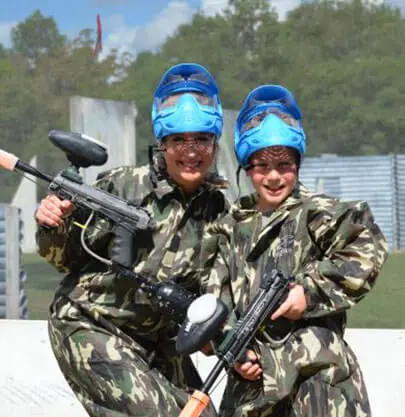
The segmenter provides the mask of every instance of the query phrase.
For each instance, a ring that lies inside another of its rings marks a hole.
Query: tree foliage
[[[63,155],[49,144],[46,133],[52,128],[69,129],[68,98],[73,95],[135,101],[138,109],[137,124],[137,156],[140,163],[146,161],[148,145],[153,142],[150,114],[153,92],[163,72],[173,64],[183,61],[202,63],[213,73],[221,89],[221,98],[225,108],[238,109],[249,90],[263,83],[283,84],[293,91],[301,107],[308,138],[308,155],[327,153],[350,155],[405,153],[405,43],[405,20],[397,9],[386,5],[378,5],[362,0],[326,0],[302,5],[291,11],[285,21],[280,21],[271,3],[266,0],[230,0],[224,13],[212,17],[197,13],[189,24],[183,24],[156,52],[145,51],[130,60],[131,52],[125,57],[113,52],[103,60],[95,59],[92,53],[95,37],[94,30],[84,28],[73,40],[61,34],[55,20],[37,10],[12,30],[12,46],[8,49],[0,45],[0,125],[1,129],[0,146],[27,159],[37,153],[44,169],[53,172],[65,163]],[[0,173],[2,184],[2,201],[8,201],[12,193],[13,177]]]
[[[22,55],[35,61],[42,55],[51,55],[57,50],[63,46],[66,40],[65,36],[61,35],[58,30],[56,23],[52,17],[44,17],[38,9],[32,15],[12,29],[11,34],[14,50]]]

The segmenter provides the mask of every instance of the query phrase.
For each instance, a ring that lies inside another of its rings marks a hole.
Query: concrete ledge
[[[76,399],[64,379],[53,356],[48,339],[46,321],[14,320],[1,320],[0,325],[0,394],[0,417],[87,417],[87,414]],[[373,417],[404,417],[405,385],[403,381],[405,374],[405,330],[355,329],[349,329],[346,338],[358,356],[365,376],[373,411]],[[215,358],[208,358],[197,353],[193,358],[204,379],[215,362]],[[224,378],[212,395],[213,403],[218,405],[225,383]]]
[[[45,321],[18,320],[2,320],[0,324],[0,371],[0,417],[7,417],[89,417],[70,389],[58,367],[48,340],[47,325]]]

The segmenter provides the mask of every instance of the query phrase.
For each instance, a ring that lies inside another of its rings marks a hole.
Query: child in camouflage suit
[[[230,373],[220,410],[222,417],[366,417],[371,415],[367,393],[357,359],[344,339],[346,312],[371,290],[387,256],[386,242],[365,201],[341,202],[331,197],[310,193],[298,180],[298,170],[305,151],[305,135],[301,123],[301,113],[292,94],[282,86],[267,85],[258,87],[248,95],[238,116],[235,137],[235,148],[237,159],[250,178],[255,190],[254,195],[242,197],[225,218],[209,230],[212,236],[220,236],[220,248],[211,277],[210,290],[223,298],[238,316],[246,307],[254,295],[263,274],[275,268],[280,272],[293,278],[288,297],[257,334],[245,363],[238,363]]]
[[[83,214],[73,207],[70,201],[60,200],[54,195],[48,195],[42,202],[36,214],[38,225],[37,240],[40,254],[60,271],[69,272],[58,288],[50,308],[49,331],[52,348],[64,376],[90,416],[95,417],[169,417],[177,415],[187,400],[188,392],[201,384],[199,376],[190,359],[176,354],[174,346],[175,328],[170,317],[161,313],[137,285],[136,281],[111,271],[84,251],[79,239],[81,231],[74,222],[83,222]],[[201,251],[202,239],[206,226],[224,214],[229,206],[221,190],[226,184],[211,170],[223,125],[222,111],[216,84],[210,73],[201,65],[184,63],[174,66],[164,74],[154,96],[152,115],[154,133],[158,143],[158,151],[148,167],[120,167],[103,174],[95,186],[128,200],[137,201],[150,212],[156,224],[152,230],[140,233],[136,236],[133,270],[154,282],[171,279],[197,295],[205,291],[202,281],[207,265],[205,258],[211,254]],[[96,218],[85,237],[88,247],[100,256],[110,257],[111,227],[104,219]],[[205,416],[213,415],[215,411],[210,408]]]

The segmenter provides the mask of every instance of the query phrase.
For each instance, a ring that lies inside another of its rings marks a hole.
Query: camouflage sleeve
[[[217,223],[213,225],[209,225],[205,234],[205,242],[210,241],[211,245],[215,241],[216,248],[211,259],[210,264],[205,267],[206,273],[201,285],[201,293],[204,294],[206,293],[213,294],[224,302],[228,309],[229,314],[222,329],[222,337],[217,339],[223,340],[227,331],[233,328],[237,320],[235,313],[235,306],[232,292],[229,260],[230,258],[230,244],[228,232],[223,227],[223,223]]]
[[[82,227],[78,225],[84,225],[89,213],[77,208],[59,227],[50,229],[39,225],[36,233],[37,249],[39,254],[59,271],[65,273],[78,271],[92,259],[92,256],[85,251],[81,241]],[[107,221],[96,216],[86,228],[84,235],[84,241],[87,247],[98,255],[104,257],[108,257],[108,244],[110,240],[112,225]]]
[[[71,216],[64,219],[63,223],[58,228],[49,228],[39,225],[37,225],[36,237],[37,251],[41,257],[45,258],[45,260],[56,268],[60,272],[69,272],[70,270],[64,259],[65,253],[65,246],[69,236],[69,231],[71,227]]]
[[[85,251],[81,242],[81,238],[82,228],[79,226],[84,224],[90,214],[88,210],[78,207],[74,211],[71,215],[64,219],[64,222],[58,228],[46,228],[39,225],[36,233],[37,251],[45,260],[56,268],[59,272],[74,272],[80,269],[93,258]],[[108,253],[108,245],[110,241],[112,225],[109,221],[102,219],[95,215],[90,224],[87,226],[85,234],[85,242],[89,248],[100,256],[107,257]],[[116,195],[125,196],[125,189],[128,188],[128,184],[126,172],[127,168],[122,168],[105,172],[96,182],[94,186]],[[131,181],[136,181],[137,177],[131,172]]]
[[[210,293],[221,299],[227,306],[230,311],[233,309],[233,301],[230,283],[229,262],[230,244],[226,230],[222,227],[222,222],[217,223],[208,225],[206,228],[203,240],[204,244],[204,251],[207,251],[206,246],[210,246],[210,251],[212,255],[208,258],[202,268],[203,272],[201,279],[201,293]]]
[[[310,262],[297,277],[297,282],[303,285],[307,292],[308,309],[304,317],[317,317],[344,310],[349,308],[362,299],[372,288],[388,255],[386,240],[374,219],[368,204],[364,202],[356,202],[354,203],[339,203],[336,212],[326,220],[319,222],[318,218],[309,227],[313,239],[324,255],[321,259]]]

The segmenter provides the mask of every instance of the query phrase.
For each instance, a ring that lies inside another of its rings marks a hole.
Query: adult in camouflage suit
[[[270,85],[258,87],[248,95],[238,116],[235,137],[235,149],[238,160],[252,181],[256,193],[240,199],[228,215],[208,231],[214,236],[221,235],[220,251],[211,277],[210,291],[218,293],[240,316],[254,295],[263,274],[274,269],[294,278],[286,298],[255,338],[249,353],[250,360],[239,364],[230,372],[221,407],[221,417],[285,417],[360,417],[370,416],[370,407],[361,371],[355,355],[344,339],[346,311],[365,296],[371,289],[387,256],[386,242],[365,201],[341,202],[329,196],[310,193],[298,180],[298,171],[305,149],[305,135],[301,123],[301,113],[292,94],[285,87]]]
[[[49,331],[52,348],[64,376],[90,416],[97,417],[151,416],[166,417],[177,415],[187,400],[188,393],[200,384],[200,378],[189,357],[178,356],[175,351],[174,337],[176,329],[170,316],[161,313],[132,278],[127,278],[112,271],[84,251],[80,241],[81,230],[74,222],[83,223],[87,214],[73,208],[69,201],[61,201],[54,195],[48,195],[42,202],[35,216],[39,224],[37,239],[40,254],[60,271],[68,272],[58,288],[50,309]],[[121,167],[102,174],[95,186],[128,200],[136,201],[149,211],[155,222],[154,228],[136,235],[133,270],[154,282],[172,280],[198,295],[204,291],[204,278],[210,254],[201,252],[203,234],[207,225],[225,213],[228,205],[221,189],[227,184],[211,171],[223,123],[221,106],[215,81],[205,68],[197,64],[184,63],[174,66],[164,74],[154,96],[152,115],[154,133],[158,143],[158,151],[148,167]],[[89,248],[100,256],[109,258],[111,239],[111,225],[104,219],[96,218],[86,233],[86,242]],[[205,415],[213,415],[214,409],[209,409]]]

